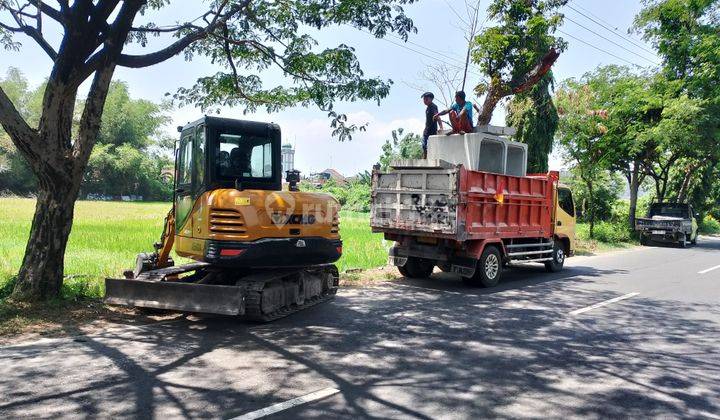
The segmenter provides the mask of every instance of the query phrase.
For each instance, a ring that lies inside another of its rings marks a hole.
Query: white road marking
[[[631,298],[640,294],[637,292],[633,292],[615,298],[600,302],[596,304],[582,308],[569,312],[569,315],[575,316],[607,305],[620,301]]]
[[[264,408],[241,415],[230,420],[251,420],[258,419],[304,404],[315,401],[340,392],[338,389],[332,388],[325,388],[318,391],[296,398]]]
[[[706,273],[720,268],[720,265],[716,265],[718,266],[711,267],[709,268],[698,272],[698,274],[704,274]]]

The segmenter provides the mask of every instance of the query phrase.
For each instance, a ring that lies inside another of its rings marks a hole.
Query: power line
[[[565,18],[569,21],[599,37],[628,52],[649,62],[657,66],[657,62],[647,58],[645,56],[641,55],[635,51],[631,50],[612,40],[602,35],[566,16]]]
[[[460,63],[463,59],[457,56],[452,56],[445,54],[440,51],[437,51],[416,43],[410,40],[404,40],[400,37],[394,34],[388,34],[397,39],[406,42],[415,46],[448,59]]]
[[[607,26],[595,19],[574,8],[572,5],[568,4],[568,7],[572,10],[601,27],[618,37],[639,48],[645,51],[654,55],[655,52],[646,48],[642,45],[629,36],[625,36],[617,31],[617,28],[614,29]],[[590,12],[587,13],[591,14]]]
[[[616,58],[629,64],[633,65],[637,65],[637,64],[621,57],[610,52],[606,50],[600,48],[588,42],[576,37],[575,36],[568,33],[559,29],[557,31],[563,34],[595,49]]]
[[[581,5],[576,3],[575,6],[579,8],[591,16],[604,23],[613,27],[613,28],[610,29],[612,30],[623,36],[627,36],[627,37],[635,40],[638,42],[642,42],[642,41],[629,35],[624,35],[620,32],[619,32],[617,27],[614,27],[614,24],[595,14],[591,11]]]
[[[395,42],[387,38],[383,37],[378,39],[380,39],[402,48],[431,59],[445,64],[449,66],[458,70],[464,71],[464,63],[460,64],[454,59],[451,60],[456,62],[455,64],[449,63],[445,60],[418,50],[411,48],[406,45]],[[478,73],[469,70],[468,68],[468,72],[474,75],[482,78],[484,76]],[[420,47],[436,54],[443,55],[443,54],[425,47]],[[376,38],[370,31],[360,30],[363,32]]]

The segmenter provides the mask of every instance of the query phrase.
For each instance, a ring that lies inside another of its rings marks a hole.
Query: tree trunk
[[[638,192],[640,183],[639,180],[639,163],[636,161],[634,161],[629,183],[630,193],[629,218],[628,222],[631,230],[634,230],[635,226],[636,212],[637,208]]]
[[[488,90],[479,114],[478,117],[477,126],[489,125],[494,111],[499,101],[508,94],[503,88],[501,82],[496,79],[489,84]]]
[[[61,290],[64,272],[64,255],[73,220],[74,205],[78,192],[79,180],[66,184],[55,181],[41,180],[38,187],[36,208],[24,257],[13,293],[14,298],[30,301],[44,300],[58,296]]]
[[[585,182],[588,189],[589,203],[589,234],[590,240],[594,238],[595,214],[595,208],[594,187],[593,182]]]
[[[678,202],[684,202],[686,199],[692,175],[695,169],[694,167],[690,167],[686,169],[686,170],[681,187],[678,193]]]
[[[51,114],[54,102],[68,103],[67,96],[75,97],[76,92],[72,91],[69,95],[56,94],[47,87],[45,98],[49,105],[44,107],[41,136],[45,141],[45,147],[49,150],[53,147],[62,151],[61,153],[47,153],[42,156],[28,154],[28,158],[38,179],[38,193],[35,213],[23,261],[13,293],[14,298],[27,301],[46,300],[60,295],[64,273],[64,255],[73,220],[74,204],[78,196],[84,172],[99,131],[102,112],[115,65],[110,65],[96,72],[88,94],[75,141],[71,141],[70,125],[64,128],[62,123],[68,120],[67,114],[73,115],[74,106],[57,107],[57,112]],[[19,138],[17,143],[23,144],[25,139]]]

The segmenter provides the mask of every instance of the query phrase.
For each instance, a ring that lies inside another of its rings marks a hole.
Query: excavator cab
[[[279,126],[268,123],[206,117],[181,127],[175,155],[175,185],[173,205],[166,219],[164,231],[154,253],[139,253],[134,270],[125,271],[125,279],[106,279],[106,302],[130,306],[245,316],[254,320],[268,321],[330,298],[335,294],[338,282],[337,268],[333,264],[342,254],[342,244],[339,233],[338,202],[327,194],[297,191],[297,187],[282,191],[281,134]],[[172,249],[179,256],[193,259],[192,263],[176,266],[170,256]]]

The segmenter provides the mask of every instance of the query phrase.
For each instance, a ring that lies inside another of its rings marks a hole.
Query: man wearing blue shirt
[[[439,120],[442,115],[450,114],[449,116],[452,129],[452,132],[447,134],[461,134],[470,133],[474,130],[472,121],[473,105],[471,102],[465,100],[466,96],[464,91],[458,91],[455,95],[455,102],[450,109],[445,110],[435,115],[434,119]]]

